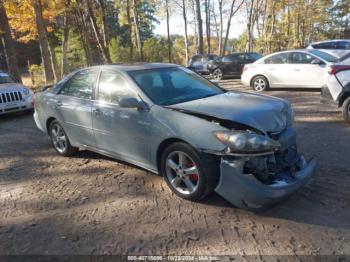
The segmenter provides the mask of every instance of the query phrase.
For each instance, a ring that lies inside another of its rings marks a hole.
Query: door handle
[[[102,111],[99,109],[97,108],[93,110],[94,115],[98,116],[102,114]]]
[[[56,107],[59,107],[63,105],[61,101],[56,101],[55,104]]]
[[[300,69],[299,68],[295,68],[294,71],[300,71]]]

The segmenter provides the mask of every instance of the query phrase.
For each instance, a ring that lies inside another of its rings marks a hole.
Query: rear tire
[[[187,200],[194,201],[199,201],[209,194],[212,193],[218,182],[219,176],[219,163],[216,157],[208,155],[200,154],[188,144],[177,142],[167,147],[163,153],[161,159],[161,172],[169,188],[178,196]],[[181,162],[180,155],[182,155],[181,159],[183,159]]]
[[[251,82],[251,87],[252,87],[254,91],[258,92],[262,92],[267,90],[268,88],[269,90],[269,83],[265,76],[257,76],[256,77],[255,76]]]
[[[70,156],[74,154],[78,151],[78,148],[72,146],[66,133],[63,128],[57,120],[53,120],[50,124],[49,129],[49,133],[51,140],[52,145],[54,148],[60,155],[65,156]]]
[[[350,97],[348,97],[344,102],[342,106],[342,111],[343,117],[346,122],[350,123]]]

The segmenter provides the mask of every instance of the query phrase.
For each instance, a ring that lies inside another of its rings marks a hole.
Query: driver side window
[[[293,54],[292,52],[291,59],[293,64],[311,64],[312,61],[316,59],[316,58],[308,54],[296,52],[294,52]]]
[[[128,96],[133,96],[136,94],[131,89],[128,82],[127,81],[122,75],[116,72],[110,71],[102,71],[100,77],[98,91],[98,95],[97,97],[99,101],[118,104],[120,99],[123,97]]]

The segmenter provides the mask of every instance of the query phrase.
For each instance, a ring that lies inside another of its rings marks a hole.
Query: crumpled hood
[[[25,86],[19,83],[3,83],[5,84],[0,84],[0,93],[7,92],[13,92],[17,91],[22,92],[24,88],[26,88]]]
[[[208,115],[211,116],[222,119],[234,121],[257,129],[263,132],[279,132],[286,128],[287,124],[289,111],[291,111],[289,103],[279,98],[274,98],[269,96],[240,92],[228,92],[223,94],[202,99],[182,103],[170,106],[170,108]]]

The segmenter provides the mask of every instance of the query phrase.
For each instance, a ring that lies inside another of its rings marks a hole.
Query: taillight
[[[243,71],[244,73],[247,69],[248,70],[249,67],[246,65],[243,67]]]
[[[33,96],[32,104],[34,108],[36,104],[35,103],[35,96]]]
[[[350,66],[348,65],[333,65],[335,66],[330,66],[328,73],[332,75],[334,75],[342,71],[349,70],[350,70]]]

